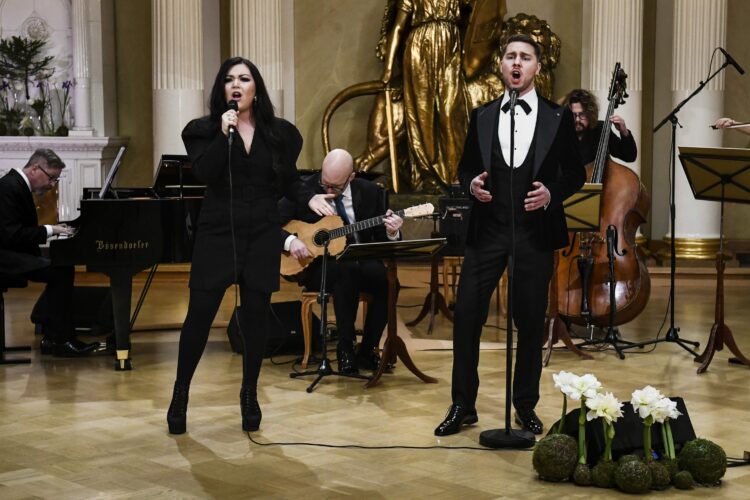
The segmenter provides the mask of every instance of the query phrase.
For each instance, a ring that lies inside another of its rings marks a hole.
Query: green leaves
[[[43,50],[46,44],[46,40],[36,40],[24,37],[13,36],[9,38],[0,39],[0,76],[12,80],[23,81],[25,86],[26,99],[30,99],[29,90],[29,80],[31,76],[49,71],[53,56],[43,56]]]

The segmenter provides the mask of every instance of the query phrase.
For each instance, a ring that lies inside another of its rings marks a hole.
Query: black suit
[[[12,170],[0,179],[0,272],[20,275],[31,281],[48,283],[45,290],[49,305],[47,317],[42,320],[45,333],[58,343],[64,342],[72,337],[73,331],[71,311],[74,276],[73,266],[59,267],[51,267],[49,260],[41,256],[39,245],[47,241],[47,231],[45,227],[38,224],[36,209],[31,191],[22,176],[16,170]]]
[[[312,194],[304,190],[295,166],[302,144],[302,137],[292,124],[278,117],[275,122],[276,144],[256,128],[250,151],[246,151],[242,138],[237,133],[230,151],[227,138],[221,131],[219,121],[206,117],[190,121],[183,131],[182,136],[196,178],[208,185],[199,217],[191,270],[189,308],[181,333],[177,373],[177,384],[188,387],[204,350],[211,325],[228,286],[235,282],[240,285],[241,307],[237,316],[243,345],[243,386],[255,390],[267,336],[270,294],[279,288],[280,254],[278,250],[279,219],[277,200],[283,193],[307,204]],[[231,171],[226,167],[231,157]]]
[[[327,287],[334,297],[334,310],[336,315],[340,349],[350,350],[355,338],[354,327],[360,292],[372,293],[373,301],[369,306],[364,328],[361,352],[368,352],[378,345],[387,321],[387,311],[388,289],[386,269],[381,261],[338,262],[330,258],[327,264]],[[387,197],[385,191],[375,184],[365,180],[356,178],[350,183],[353,209],[357,221],[384,215],[387,209]],[[322,218],[308,208],[285,197],[278,203],[283,225],[294,219],[310,223],[318,222]],[[319,290],[322,275],[321,262],[315,261],[305,269],[299,279],[300,284],[311,290]],[[358,232],[358,242],[363,243],[388,241],[384,225],[380,225]],[[316,174],[305,180],[306,187],[318,194],[325,194],[319,183],[320,175]],[[290,234],[282,230],[282,244]]]
[[[487,317],[490,297],[507,264],[510,251],[510,228],[508,211],[511,203],[515,205],[516,229],[516,256],[514,276],[514,320],[519,333],[518,337],[513,402],[517,409],[529,410],[534,408],[539,398],[539,380],[541,372],[541,349],[549,280],[553,271],[553,250],[566,246],[568,237],[562,205],[563,201],[582,186],[586,175],[577,148],[573,117],[569,110],[539,97],[537,117],[533,140],[524,164],[515,170],[521,177],[514,176],[514,197],[510,200],[508,186],[499,181],[512,174],[499,151],[498,123],[502,97],[473,111],[463,152],[458,169],[459,180],[466,192],[470,192],[471,180],[485,171],[489,173],[485,186],[493,195],[493,202],[483,203],[475,200],[470,217],[465,258],[462,267],[454,319],[454,359],[452,385],[452,402],[474,409],[479,383],[478,370],[480,333]],[[550,205],[546,208],[525,213],[523,206],[524,193],[532,190],[532,181],[544,183],[551,195]]]

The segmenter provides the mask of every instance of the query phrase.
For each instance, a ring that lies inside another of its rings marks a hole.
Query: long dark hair
[[[256,125],[256,130],[260,132],[261,136],[273,146],[278,146],[280,142],[276,129],[274,109],[266,88],[264,81],[257,67],[250,61],[242,57],[231,57],[222,63],[216,76],[212,89],[209,103],[210,115],[213,120],[220,121],[222,114],[228,110],[225,94],[225,78],[231,68],[242,63],[247,66],[255,83],[257,100],[253,100],[252,106]]]
[[[573,104],[580,104],[589,121],[589,128],[594,128],[597,124],[599,112],[598,103],[596,97],[589,91],[582,89],[573,89],[564,97],[563,104],[569,107]]]

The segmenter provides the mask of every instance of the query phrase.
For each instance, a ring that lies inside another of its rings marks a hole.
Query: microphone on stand
[[[731,55],[723,48],[722,47],[718,47],[718,48],[722,53],[725,57],[726,61],[727,62],[733,66],[734,66],[737,71],[738,71],[740,75],[743,75],[745,72]]]
[[[509,95],[510,111],[513,112],[515,108],[518,96],[518,90],[516,89],[511,89]],[[511,168],[513,167],[511,164]]]

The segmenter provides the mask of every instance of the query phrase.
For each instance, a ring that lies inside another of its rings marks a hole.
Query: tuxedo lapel
[[[542,165],[557,134],[557,131],[560,125],[562,116],[562,108],[552,109],[546,101],[540,97],[538,101],[537,123],[535,133],[536,147],[534,153],[534,162],[532,178],[536,177]]]
[[[503,96],[501,96],[486,107],[479,113],[477,127],[481,160],[482,160],[482,165],[485,171],[490,172],[493,134],[497,134],[497,126],[500,108]]]

